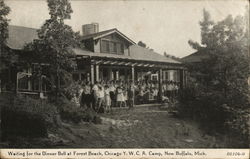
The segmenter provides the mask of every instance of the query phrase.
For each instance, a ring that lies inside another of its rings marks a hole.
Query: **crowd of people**
[[[171,81],[164,81],[162,84],[162,95],[163,96],[159,97],[159,83],[156,81],[140,81],[133,83],[134,82],[116,81],[110,81],[108,82],[103,81],[99,82],[95,82],[94,84],[90,84],[90,82],[80,82],[81,88],[78,97],[74,97],[75,102],[81,107],[94,109],[97,112],[110,112],[112,107],[128,107],[129,109],[134,107],[134,104],[143,104],[157,102],[161,101],[166,99],[170,101],[175,99],[177,97],[179,90],[179,83]]]

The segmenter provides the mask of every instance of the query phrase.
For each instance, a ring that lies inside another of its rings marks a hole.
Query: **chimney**
[[[93,23],[89,24],[86,24],[82,26],[82,31],[83,35],[86,35],[95,33],[99,32],[99,24],[97,23]]]

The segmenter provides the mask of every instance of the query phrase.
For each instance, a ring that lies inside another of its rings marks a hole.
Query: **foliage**
[[[11,11],[9,7],[4,3],[4,0],[0,0],[0,72],[7,67],[13,63],[17,60],[16,56],[13,56],[13,53],[9,50],[7,49],[6,45],[6,41],[9,35],[8,30],[8,24],[10,20],[7,17],[7,16],[10,12]]]
[[[72,82],[72,83],[65,88],[64,87],[63,93],[69,101],[70,100],[74,97],[75,94],[77,97],[81,95],[79,94],[81,86],[76,82]]]
[[[20,95],[13,98],[13,100],[5,103],[9,103],[8,105],[4,105],[2,108],[1,115],[1,127],[3,131],[3,138],[6,139],[5,137],[25,136],[26,137],[46,137],[47,133],[47,130],[56,127],[60,121],[57,120],[58,113],[57,112],[56,107],[46,101],[42,100],[38,100],[23,96]]]
[[[100,118],[96,112],[92,109],[90,108],[84,109],[80,107],[79,107],[74,103],[67,99],[68,98],[61,97],[59,100],[58,104],[57,102],[59,112],[62,119],[63,120],[70,121],[74,123],[78,123],[82,121],[89,122],[100,123]]]
[[[181,61],[181,59],[180,58],[173,55],[168,54],[165,52],[164,51],[164,56],[170,58],[175,59],[173,60]]]
[[[146,48],[147,46],[144,42],[140,41],[138,43],[139,46]]]
[[[181,100],[183,105],[180,109],[181,112],[199,121],[204,125],[206,125],[207,129],[222,132],[226,132],[229,137],[238,137],[242,141],[241,146],[248,146],[249,140],[249,132],[250,126],[247,122],[249,121],[250,95],[249,88],[247,80],[250,75],[249,46],[249,34],[248,32],[249,26],[247,10],[245,16],[239,16],[233,17],[229,15],[223,20],[216,22],[212,21],[208,11],[204,10],[203,13],[203,19],[200,23],[201,29],[201,44],[190,40],[189,43],[194,49],[205,54],[208,58],[203,59],[200,63],[191,63],[187,65],[191,75],[189,82],[189,86],[183,92]]]
[[[62,91],[62,87],[64,87],[70,83],[72,78],[70,72],[75,69],[76,65],[74,58],[74,54],[72,48],[79,45],[79,40],[80,36],[78,32],[76,34],[72,29],[72,28],[64,23],[64,20],[71,18],[70,14],[73,12],[70,3],[66,0],[47,0],[48,4],[50,19],[46,20],[42,27],[38,31],[38,39],[34,40],[33,43],[27,45],[26,49],[34,51],[34,58],[40,62],[38,63],[47,63],[51,66],[49,69],[50,75],[53,75],[50,78],[51,82],[57,87],[57,93]]]
[[[234,147],[247,147],[249,142],[249,135],[250,129],[249,131],[250,126],[249,121],[250,118],[249,113],[249,109],[239,109],[239,106],[233,106],[226,104],[228,99],[225,99],[221,92],[212,90],[208,90],[200,85],[193,85],[183,90],[181,97],[181,103],[178,107],[178,111],[181,117],[186,117],[198,121],[203,129],[211,134],[222,133],[226,135],[230,138],[234,138],[234,142],[228,144]]]
[[[6,16],[9,14],[10,10],[10,9],[4,2],[4,0],[0,0],[0,23],[1,21],[0,26],[1,33],[0,36],[0,43],[1,45],[5,43],[7,38],[8,38],[8,26],[9,18],[8,20]]]
[[[198,72],[206,76],[204,83],[202,83],[217,91],[221,91],[225,98],[233,104],[246,103],[248,99],[247,95],[249,92],[247,81],[247,79],[250,75],[249,54],[249,41],[248,34],[247,30],[248,26],[246,22],[247,18],[242,16],[237,16],[234,18],[230,15],[221,21],[216,23],[211,20],[208,12],[205,9],[203,15],[204,16],[203,21],[200,22],[201,28],[201,34],[202,40],[201,45],[196,42],[189,41],[189,44],[194,48],[201,52],[206,53],[209,57],[201,62],[199,67],[193,65],[189,65],[190,72]]]

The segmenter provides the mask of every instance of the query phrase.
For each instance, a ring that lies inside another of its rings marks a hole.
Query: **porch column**
[[[134,78],[135,80],[134,75],[135,72],[134,71],[134,66],[132,66],[131,69],[131,73],[132,83],[134,83]]]
[[[109,80],[113,80],[113,73],[111,68],[108,68],[108,78]]]
[[[96,65],[96,81],[99,82],[99,65]]]
[[[185,79],[184,81],[184,71],[182,70],[178,71],[180,72],[180,89],[183,89],[184,83]]]
[[[161,101],[162,99],[162,68],[160,68],[158,72],[159,80],[159,95]]]
[[[187,74],[188,74],[187,70],[183,70],[184,82],[184,89],[187,85],[187,81],[188,82],[187,78]]]
[[[90,79],[90,75],[91,74],[87,73],[87,80],[89,83]]]
[[[94,84],[94,66],[95,65],[91,64],[91,73],[90,71],[91,77],[91,84]]]
[[[28,89],[30,92],[32,88],[31,87],[31,80],[29,78],[28,83]],[[31,68],[28,68],[28,74],[31,74]]]
[[[116,71],[116,80],[119,80],[119,71]]]

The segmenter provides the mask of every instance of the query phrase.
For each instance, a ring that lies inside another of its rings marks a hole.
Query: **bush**
[[[217,133],[217,132],[226,134],[230,137],[235,139],[233,144],[236,144],[236,140],[238,141],[238,147],[247,147],[249,142],[249,130],[250,126],[249,121],[250,121],[249,112],[249,103],[245,102],[238,106],[233,104],[232,100],[237,100],[235,99],[228,100],[222,92],[210,89],[206,89],[198,87],[190,87],[184,90],[183,91],[180,100],[182,104],[178,108],[179,113],[184,117],[188,117],[200,122],[200,125],[206,130],[211,133]]]
[[[58,109],[60,113],[60,115],[62,119],[67,121],[71,121],[75,123],[78,123],[82,121],[89,122],[100,123],[97,113],[92,109],[91,108],[85,109],[82,108],[77,106],[76,104],[70,101],[66,98],[63,98],[63,97],[58,100]]]
[[[63,93],[68,100],[70,100],[74,97],[74,93],[76,96],[79,96],[79,94],[81,86],[76,82],[72,82],[70,85],[63,89]]]
[[[5,140],[5,139],[19,136],[28,137],[46,137],[47,135],[47,130],[50,128],[54,127],[58,121],[56,120],[57,112],[56,107],[42,100],[37,100],[27,97],[19,96],[15,96],[12,104],[3,106],[1,113],[1,121],[2,139]]]

